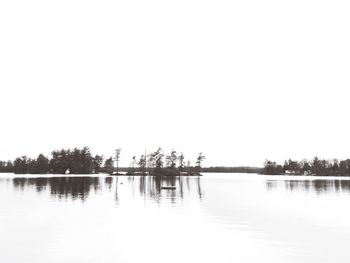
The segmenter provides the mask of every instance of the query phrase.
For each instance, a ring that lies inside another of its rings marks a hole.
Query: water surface
[[[350,257],[347,251],[350,240],[350,178],[320,177],[299,177],[269,176],[242,174],[206,174],[202,177],[182,177],[175,180],[158,180],[148,177],[73,176],[69,177],[50,175],[44,176],[1,174],[0,179],[0,262],[12,263],[85,262],[221,262],[319,262],[350,262]],[[177,185],[176,190],[161,190],[162,185]]]

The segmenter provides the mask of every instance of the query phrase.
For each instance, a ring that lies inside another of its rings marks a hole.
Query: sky
[[[266,158],[281,162],[286,159],[311,159],[316,155],[322,158],[350,158],[349,91],[350,83],[350,1],[332,0],[264,0],[185,0],[114,1],[100,0],[32,0],[1,0],[0,5],[0,159],[8,160],[25,154],[33,158],[40,153],[48,155],[55,149],[89,146],[93,154],[113,155],[115,148],[122,148],[121,165],[129,165],[133,156],[156,150],[160,145],[167,154],[172,149],[182,152],[193,164],[199,151],[207,157],[204,166],[224,165],[229,166],[262,166]]]

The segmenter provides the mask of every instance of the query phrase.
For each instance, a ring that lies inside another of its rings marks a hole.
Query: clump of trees
[[[331,160],[321,159],[315,156],[314,159],[310,161],[305,159],[301,161],[297,161],[289,159],[285,161],[283,165],[278,164],[275,162],[268,160],[265,161],[264,166],[262,173],[265,174],[275,175],[281,174],[304,175],[332,176],[350,176],[350,159],[342,160],[340,161],[336,159]]]
[[[61,174],[67,173],[74,174],[86,174],[97,173],[101,171],[103,160],[103,156],[99,155],[92,156],[89,147],[83,147],[82,149],[74,148],[73,150],[69,149],[56,150],[51,153],[51,159],[40,153],[37,158],[29,158],[26,156],[17,157],[13,163],[9,161],[5,165],[4,162],[0,162],[0,172],[13,172],[16,174],[48,174],[46,173]]]
[[[263,174],[274,175],[283,174],[283,169],[281,165],[279,165],[275,162],[268,160],[266,160],[264,164]]]
[[[111,174],[119,173],[119,169],[125,171],[125,169],[119,167],[121,152],[120,148],[115,150],[115,155],[106,159],[101,155],[92,155],[89,147],[56,150],[48,157],[40,153],[37,158],[30,158],[25,155],[17,158],[12,162],[10,161],[6,162],[0,161],[0,172],[13,172],[16,174],[45,174],[49,173],[56,174],[89,174],[103,172]],[[133,156],[130,166],[127,170],[129,174],[171,175],[178,175],[182,173],[198,173],[202,171],[202,164],[206,157],[200,152],[196,160],[196,166],[191,166],[189,160],[185,166],[185,157],[183,153],[178,154],[174,149],[168,154],[164,154],[163,150],[160,146],[157,150],[148,154],[141,155],[139,159]],[[114,165],[116,163],[116,169]]]
[[[13,163],[10,161],[0,161],[0,173],[12,173],[13,171]]]
[[[15,159],[13,166],[13,172],[17,174],[33,173],[34,174],[44,174],[48,172],[49,168],[49,160],[44,155],[40,154],[36,159],[32,159],[25,156],[19,157]]]
[[[49,173],[60,174],[66,173],[68,172],[72,174],[85,174],[98,173],[101,168],[103,160],[103,156],[99,155],[92,156],[89,147],[83,147],[82,149],[76,148],[72,150],[69,149],[65,150],[63,149],[59,151],[53,151],[51,160],[49,162]]]
[[[198,155],[195,167],[190,166],[190,161],[187,162],[187,167],[185,164],[185,157],[183,152],[179,153],[175,150],[171,150],[169,154],[164,154],[163,150],[160,146],[157,150],[146,155],[142,155],[137,162],[135,155],[128,170],[128,174],[148,174],[152,175],[175,176],[179,175],[182,173],[192,174],[199,173],[202,169],[201,164],[205,160],[205,156],[201,153]]]

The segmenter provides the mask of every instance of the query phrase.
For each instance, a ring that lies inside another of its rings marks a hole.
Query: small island
[[[182,151],[179,155],[174,149],[166,156],[160,146],[156,151],[147,154],[142,154],[138,160],[134,155],[128,167],[119,167],[121,153],[121,149],[115,149],[115,155],[105,159],[102,155],[92,155],[89,147],[84,147],[81,149],[77,148],[72,149],[53,150],[50,158],[40,153],[37,158],[30,158],[25,155],[17,158],[13,161],[0,161],[0,172],[4,173],[27,174],[94,174],[105,173],[114,176],[201,176],[202,164],[206,157],[200,152],[199,154],[193,167],[189,159],[185,165],[185,157]]]

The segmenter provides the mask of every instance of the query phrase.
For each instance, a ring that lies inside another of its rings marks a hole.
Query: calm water
[[[347,251],[350,243],[350,180],[342,178],[325,178],[285,177],[238,174],[206,174],[200,178],[183,177],[174,181],[158,181],[152,178],[130,177],[108,177],[101,175],[97,177],[62,177],[48,176],[39,178],[34,176],[16,177],[10,174],[1,174],[0,179],[0,262],[9,263],[88,262],[138,262],[269,262],[283,263],[288,262],[350,262],[350,255]],[[177,190],[160,190],[160,186],[176,184]]]

